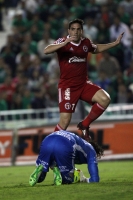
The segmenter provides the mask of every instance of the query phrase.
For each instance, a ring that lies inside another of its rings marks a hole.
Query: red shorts
[[[71,113],[73,113],[77,104],[78,100],[82,100],[90,104],[92,104],[92,98],[97,91],[101,89],[102,88],[94,84],[90,81],[87,81],[82,87],[78,88],[74,87],[70,88],[65,87],[61,88],[58,88],[59,102],[59,106],[60,112]]]

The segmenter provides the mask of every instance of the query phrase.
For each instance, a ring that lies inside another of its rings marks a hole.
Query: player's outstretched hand
[[[65,42],[66,44],[74,40],[76,38],[73,36],[66,38]]]
[[[122,38],[124,34],[124,32],[120,34],[117,39],[116,42],[118,45],[120,43]]]

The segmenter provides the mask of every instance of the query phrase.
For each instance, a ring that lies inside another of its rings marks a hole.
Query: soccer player
[[[60,118],[59,123],[55,126],[55,131],[62,130],[66,130],[71,120],[72,114],[75,110],[78,100],[80,99],[93,106],[92,107],[90,112],[83,121],[79,122],[77,126],[82,132],[84,139],[89,140],[90,136],[89,135],[89,128],[90,124],[100,116],[105,110],[108,106],[110,102],[110,97],[108,93],[98,86],[89,81],[87,75],[87,57],[88,53],[96,54],[104,51],[116,46],[120,43],[124,33],[120,34],[116,41],[106,44],[95,44],[89,39],[83,37],[83,24],[84,22],[80,19],[75,19],[69,23],[68,30],[68,36],[65,38],[60,38],[53,44],[48,45],[44,50],[44,54],[49,54],[55,52],[57,53],[60,67],[60,78],[58,86],[59,104],[60,114]]]
[[[75,183],[80,181],[89,183],[94,182],[99,182],[99,174],[98,170],[97,157],[101,157],[103,155],[103,151],[101,147],[96,144],[97,143],[91,142],[89,143],[85,140],[73,133],[62,130],[61,131],[57,131],[52,133],[45,138],[41,143],[40,152],[36,162],[37,167],[31,175],[29,181],[29,185],[33,186],[37,183],[41,182],[45,179],[46,175],[49,170],[49,168],[52,168],[55,176],[54,180],[54,184],[56,185],[67,184]],[[85,178],[81,170],[75,170],[75,163],[82,164],[87,164],[88,168],[88,171],[90,175],[90,178]]]

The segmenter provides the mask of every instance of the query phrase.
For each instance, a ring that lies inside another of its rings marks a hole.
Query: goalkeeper
[[[95,182],[99,182],[99,174],[98,170],[97,157],[101,157],[103,155],[103,151],[101,147],[100,147],[95,143],[90,141],[89,143],[75,134],[67,131],[62,130],[50,134],[42,141],[39,155],[36,161],[37,166],[33,173],[31,175],[29,181],[29,185],[33,186],[37,183],[41,182],[45,179],[46,175],[49,170],[49,168],[53,169],[54,175],[54,185],[69,184],[79,182],[89,182],[87,183]],[[87,164],[89,175],[90,173],[90,178],[86,178],[80,170],[75,170],[75,164]]]

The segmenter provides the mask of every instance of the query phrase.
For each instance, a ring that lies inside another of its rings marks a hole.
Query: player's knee
[[[101,97],[102,104],[106,106],[108,106],[111,100],[110,95],[105,95]]]

